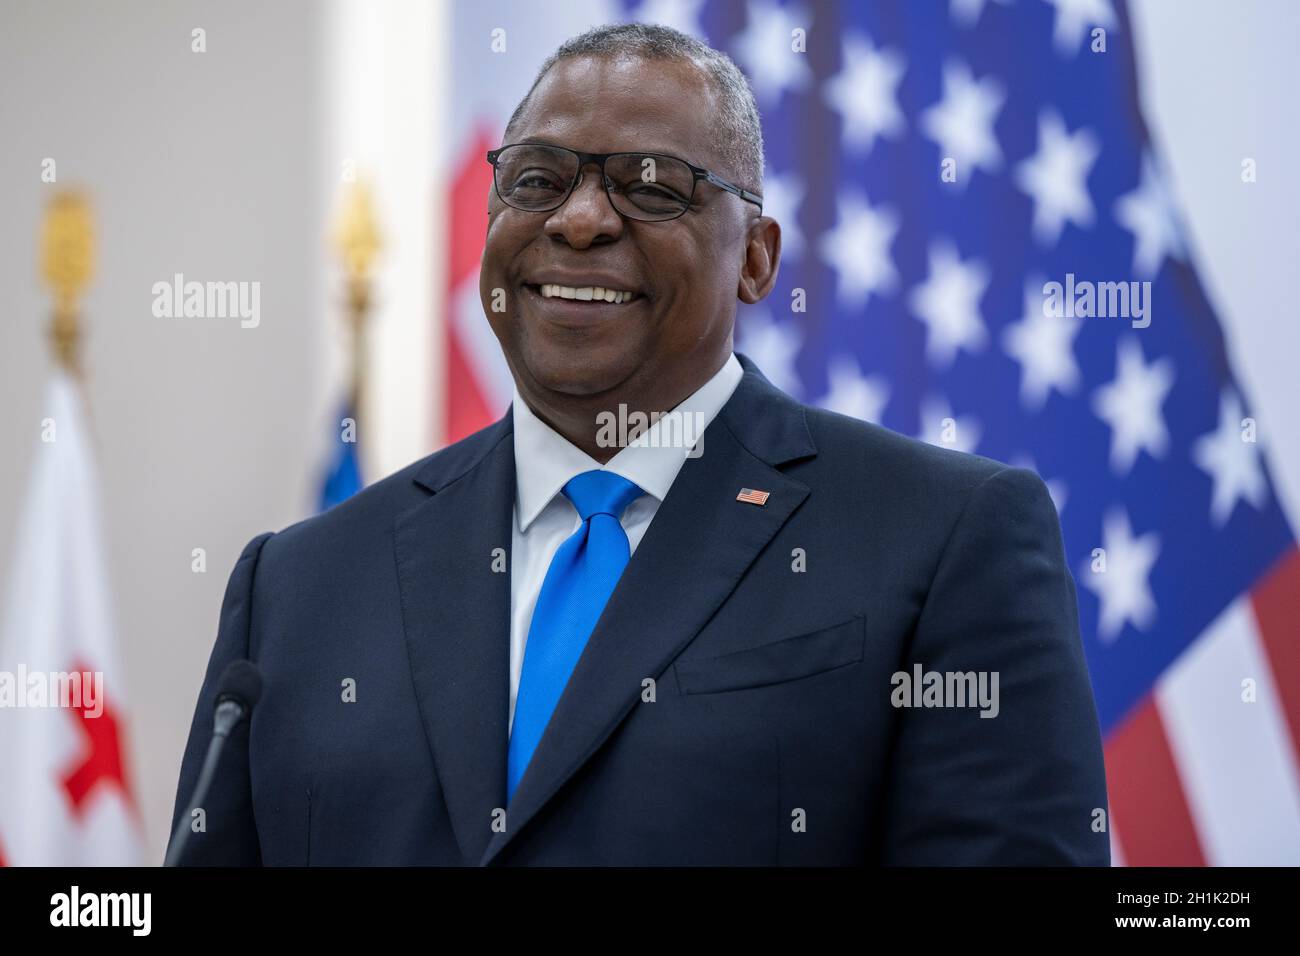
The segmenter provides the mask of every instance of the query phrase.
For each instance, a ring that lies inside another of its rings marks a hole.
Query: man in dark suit
[[[256,661],[266,686],[250,724],[234,735],[182,862],[216,864],[1107,864],[1106,795],[1099,735],[1055,506],[1033,473],[931,446],[792,400],[732,347],[736,301],[759,302],[773,288],[780,255],[780,227],[761,211],[762,146],[757,114],[745,83],[727,58],[669,29],[606,27],[569,42],[547,63],[490,157],[495,174],[481,274],[482,303],[517,383],[511,410],[497,423],[389,477],[325,514],[250,542],[234,568],[180,776],[175,817],[180,820],[210,737],[218,676],[232,659]],[[635,443],[609,424],[666,411]]]

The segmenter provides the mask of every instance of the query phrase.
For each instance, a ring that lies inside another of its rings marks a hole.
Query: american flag
[[[796,397],[918,437],[1039,471],[1056,501],[1080,598],[1081,626],[1105,740],[1114,859],[1130,865],[1300,864],[1300,551],[1273,491],[1260,424],[1228,359],[1221,326],[1196,275],[1191,239],[1179,217],[1169,177],[1142,114],[1128,9],[1118,0],[891,0],[874,3],[660,0],[637,4],[577,3],[557,9],[510,3],[455,5],[452,47],[457,99],[449,167],[454,170],[448,333],[447,437],[452,441],[498,418],[510,400],[510,378],[482,314],[476,283],[490,170],[483,160],[543,58],[565,39],[597,23],[634,19],[677,27],[730,54],[750,79],[763,119],[766,143],[765,210],[782,224],[784,247],[779,284],[762,306],[741,309],[737,345],[774,383]],[[1055,314],[1044,305],[1049,282],[1076,290],[1104,283],[1138,283],[1127,318]],[[491,49],[493,30],[504,30],[505,49]]]

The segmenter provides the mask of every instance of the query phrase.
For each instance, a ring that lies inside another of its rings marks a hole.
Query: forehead
[[[644,151],[673,154],[704,166],[716,161],[710,119],[716,111],[715,97],[703,73],[690,62],[654,60],[623,56],[614,58],[580,57],[557,62],[539,84],[510,136],[513,140],[536,139],[590,152]]]

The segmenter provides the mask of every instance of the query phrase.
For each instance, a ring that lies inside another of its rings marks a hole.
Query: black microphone
[[[243,720],[248,719],[262,692],[262,677],[256,665],[246,659],[231,661],[223,672],[219,683],[214,719],[214,730],[190,804],[177,823],[163,866],[176,866],[192,831],[190,825],[194,811],[203,801],[213,779],[223,745],[230,734]]]

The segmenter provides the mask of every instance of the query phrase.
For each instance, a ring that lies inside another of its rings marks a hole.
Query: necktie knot
[[[563,487],[562,492],[572,503],[584,522],[597,514],[608,514],[618,520],[628,505],[643,493],[642,489],[633,482],[613,472],[605,470],[593,470],[576,475]]]

